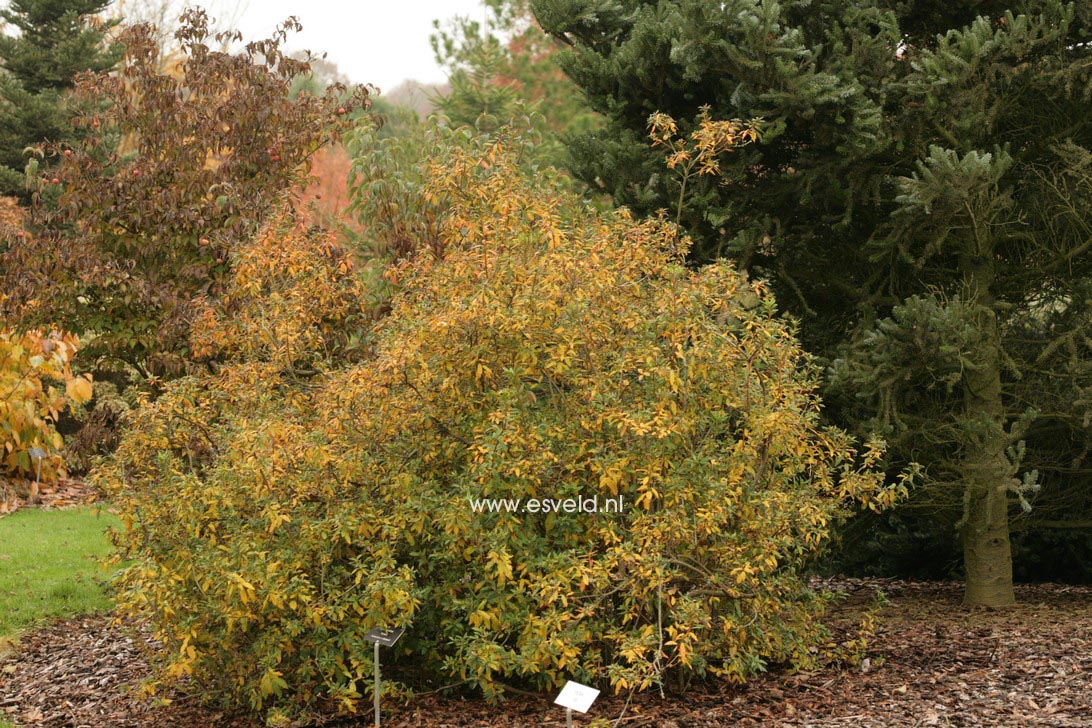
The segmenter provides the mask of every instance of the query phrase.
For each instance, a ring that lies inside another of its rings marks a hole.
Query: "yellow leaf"
[[[77,404],[84,404],[92,398],[93,390],[89,375],[82,375],[68,380],[66,384],[66,391],[68,398]]]

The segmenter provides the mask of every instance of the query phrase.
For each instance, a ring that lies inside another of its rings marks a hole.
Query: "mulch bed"
[[[95,490],[79,479],[61,479],[54,483],[43,483],[37,485],[35,497],[30,497],[34,490],[34,486],[31,481],[0,478],[0,517],[13,513],[21,509],[35,507],[44,509],[73,507],[94,502],[99,498]]]
[[[704,728],[727,726],[1049,726],[1065,727],[1092,726],[1092,587],[1039,585],[1018,587],[1019,606],[1006,610],[966,609],[960,605],[961,586],[949,583],[841,579],[824,581],[822,586],[847,590],[849,597],[836,619],[850,620],[879,588],[890,598],[864,664],[851,668],[831,668],[802,674],[770,673],[739,688],[716,683],[664,700],[656,693],[634,697],[618,725],[623,727]],[[148,672],[140,648],[151,643],[138,630],[112,626],[108,617],[91,617],[55,623],[23,637],[16,653],[0,659],[0,709],[22,726],[138,726],[152,728],[220,727],[249,728],[258,724],[205,707],[182,694],[171,695],[172,703],[158,707],[134,697],[133,689]],[[498,706],[471,699],[429,695],[416,697],[405,704],[385,703],[383,725],[400,728],[516,728],[564,725],[564,712],[550,704],[552,699],[517,696]],[[623,713],[624,696],[601,697],[588,716],[578,716],[576,725],[588,725],[594,716],[613,720]],[[369,714],[354,720],[331,720],[327,726],[371,726]]]

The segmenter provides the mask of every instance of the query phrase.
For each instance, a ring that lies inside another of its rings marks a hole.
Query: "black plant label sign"
[[[405,629],[399,628],[382,628],[378,627],[372,629],[364,636],[365,640],[385,646],[393,646],[402,635]]]

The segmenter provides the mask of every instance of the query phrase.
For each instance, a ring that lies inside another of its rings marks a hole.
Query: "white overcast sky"
[[[205,7],[214,18],[232,20],[247,40],[268,37],[278,24],[293,14],[302,22],[303,31],[289,38],[289,50],[310,50],[318,54],[324,52],[353,82],[374,84],[387,91],[407,78],[431,83],[445,80],[444,73],[435,63],[429,40],[434,19],[445,21],[455,16],[469,16],[480,20],[485,16],[481,0],[297,0],[114,0],[106,12],[133,17],[131,12],[140,7],[168,7],[175,19],[181,9],[192,4]],[[9,6],[9,0],[0,0],[0,9]]]
[[[444,74],[435,63],[429,40],[434,19],[446,20],[457,15],[468,15],[480,20],[484,11],[479,0],[268,0],[242,0],[242,11],[236,24],[247,40],[268,36],[278,23],[294,14],[303,25],[303,31],[290,38],[289,47],[293,50],[310,50],[318,54],[324,52],[354,83],[374,83],[386,92],[405,79],[433,82],[444,81]],[[214,12],[218,3],[210,1],[209,5]]]

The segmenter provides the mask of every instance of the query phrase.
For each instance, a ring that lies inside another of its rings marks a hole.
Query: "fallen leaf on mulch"
[[[961,606],[959,584],[886,580],[830,579],[815,582],[819,588],[846,591],[847,597],[830,617],[834,623],[851,624],[879,589],[890,599],[868,653],[869,667],[830,668],[801,674],[769,673],[737,688],[714,681],[663,699],[655,691],[635,697],[627,707],[624,696],[603,695],[587,716],[576,716],[575,725],[587,726],[595,716],[614,720],[625,711],[620,728],[718,728],[726,726],[794,726],[878,728],[892,726],[1046,726],[1072,728],[1092,726],[1092,588],[1050,585],[1018,587],[1019,606],[1005,610],[968,609]],[[147,728],[253,727],[259,723],[212,710],[181,694],[172,695],[173,703],[157,708],[136,699],[130,689],[148,674],[138,643],[151,644],[143,631],[112,626],[107,616],[56,623],[24,637],[17,654],[0,659],[0,709],[27,726],[139,726]],[[478,700],[433,694],[383,706],[383,725],[392,728],[517,728],[564,725],[565,712],[552,705],[552,696],[517,696],[498,706]],[[369,726],[370,713],[355,719],[331,718],[327,726]]]

